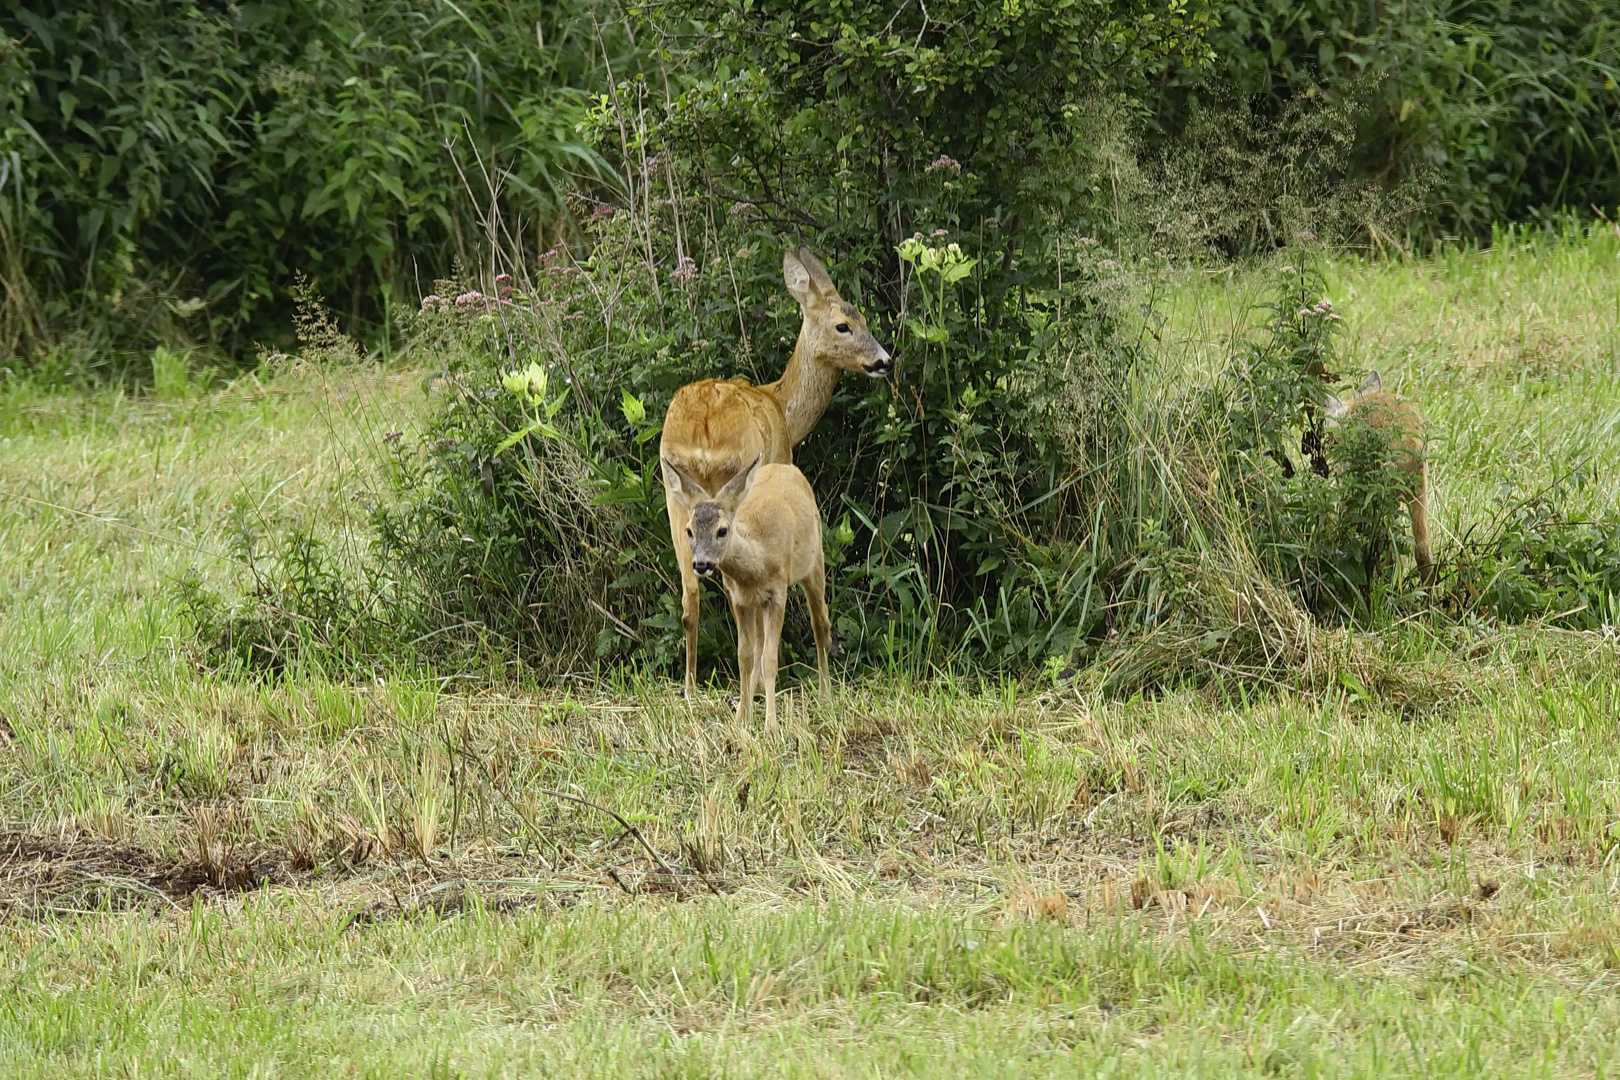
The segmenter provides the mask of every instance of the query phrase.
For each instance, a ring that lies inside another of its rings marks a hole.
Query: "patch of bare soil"
[[[284,851],[233,851],[227,859],[183,860],[160,856],[134,844],[82,837],[62,838],[3,831],[0,835],[0,916],[29,918],[50,913],[114,911],[173,906],[196,894],[215,897],[277,884],[294,884],[306,877]]]

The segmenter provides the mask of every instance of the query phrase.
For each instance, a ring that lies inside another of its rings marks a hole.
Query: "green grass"
[[[831,702],[785,697],[781,746],[734,722],[718,691],[688,706],[662,676],[546,684],[442,678],[401,666],[344,684],[307,665],[272,683],[233,681],[200,669],[171,582],[190,571],[221,590],[240,586],[227,554],[235,530],[311,523],[342,552],[358,553],[386,432],[409,425],[421,399],[416,374],[302,369],[166,399],[44,393],[13,381],[0,395],[0,1064],[5,1075],[461,1076],[1607,1075],[1620,1051],[1620,728],[1620,656],[1613,636],[1524,628],[1463,630],[1412,620],[1373,634],[1321,636],[1332,688],[1314,693],[1234,682],[1119,701],[1037,684],[844,682]],[[1437,543],[1488,521],[1504,483],[1530,491],[1594,460],[1597,478],[1567,495],[1575,514],[1613,507],[1620,405],[1615,362],[1620,243],[1602,234],[1389,264],[1338,259],[1325,268],[1345,323],[1342,368],[1378,367],[1436,422]],[[1176,278],[1166,304],[1166,355],[1205,366],[1251,323],[1266,275],[1250,270]]]

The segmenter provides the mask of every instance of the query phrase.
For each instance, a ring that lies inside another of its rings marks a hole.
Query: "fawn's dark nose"
[[[717,568],[715,562],[704,560],[694,560],[693,567],[695,573],[702,577],[712,577],[715,573]]]
[[[868,375],[875,378],[887,377],[893,370],[894,362],[890,354],[880,348],[881,356],[865,366],[865,370]]]

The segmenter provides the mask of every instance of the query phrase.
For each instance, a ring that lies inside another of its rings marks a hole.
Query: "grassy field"
[[[665,680],[527,688],[389,669],[356,686],[306,671],[275,685],[226,680],[198,669],[171,582],[190,570],[225,588],[233,529],[312,521],[338,545],[358,545],[386,433],[408,427],[421,403],[420,373],[293,369],[185,397],[45,393],[13,379],[0,397],[0,1071],[9,1076],[1406,1076],[1603,1076],[1620,1055],[1620,648],[1612,634],[1408,623],[1323,646],[1341,650],[1346,675],[1329,695],[1237,684],[1120,701],[1039,686],[845,681],[832,702],[786,694],[784,747],[734,724],[719,690],[688,706]],[[1606,234],[1391,264],[1340,260],[1327,267],[1332,298],[1345,315],[1343,368],[1377,366],[1435,421],[1436,544],[1441,549],[1491,516],[1504,490],[1531,491],[1595,462],[1595,478],[1567,493],[1571,514],[1613,507],[1620,443],[1620,239]],[[1178,276],[1165,293],[1161,349],[1189,369],[1210,364],[1252,321],[1268,275],[1237,270]]]

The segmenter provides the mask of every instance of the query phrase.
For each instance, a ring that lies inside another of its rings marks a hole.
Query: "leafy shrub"
[[[247,672],[274,672],[310,658],[344,669],[366,669],[400,640],[401,626],[391,619],[402,610],[389,583],[341,562],[305,524],[266,528],[247,506],[235,504],[230,554],[242,570],[246,588],[237,596],[227,597],[208,587],[194,571],[175,582],[176,595],[206,659],[213,664]]]
[[[1596,468],[1588,466],[1543,492],[1521,499],[1504,498],[1496,521],[1483,537],[1464,537],[1453,570],[1442,583],[1441,600],[1458,613],[1508,622],[1543,618],[1573,629],[1593,629],[1620,623],[1620,520],[1610,514],[1593,521],[1570,521],[1559,512],[1574,483],[1596,481]]]
[[[634,657],[663,667],[683,649],[657,457],[658,420],[678,386],[708,373],[774,376],[755,361],[760,342],[786,344],[799,312],[779,283],[779,250],[758,239],[759,225],[732,215],[699,260],[668,250],[658,270],[635,258],[646,240],[681,236],[675,217],[651,228],[628,212],[598,218],[591,255],[571,264],[558,254],[505,289],[444,282],[413,321],[421,353],[445,359],[441,404],[420,439],[396,444],[395,493],[379,508],[377,554],[388,577],[412,584],[425,628],[475,627],[528,656],[579,660],[599,656]],[[1081,367],[1127,355],[1099,309],[1081,332],[1054,318],[1055,296],[990,332],[968,299],[977,262],[943,241],[911,240],[902,253],[920,285],[906,341],[897,344],[904,394],[890,384],[847,380],[837,394],[848,428],[814,434],[795,457],[813,481],[827,517],[836,624],[847,648],[864,661],[924,664],[954,651],[977,622],[980,639],[1007,644],[988,613],[992,601],[1015,607],[1040,636],[1012,634],[1031,655],[1063,648],[1079,624],[1046,618],[1029,575],[1055,574],[1074,560],[1063,535],[1082,486],[1053,491],[1066,474],[1065,448],[1085,445],[1069,414]],[[730,619],[711,601],[702,630],[704,651],[729,652]],[[1083,300],[1084,274],[1067,286],[1070,304]]]
[[[1224,120],[1230,134],[1215,141],[1237,152],[1246,140],[1243,121],[1252,117],[1264,126],[1315,113],[1337,117],[1354,146],[1328,166],[1355,185],[1412,182],[1427,191],[1428,213],[1412,223],[1423,229],[1487,236],[1492,225],[1573,209],[1620,205],[1620,172],[1614,168],[1620,111],[1620,14],[1604,0],[1557,0],[1533,5],[1501,0],[1416,0],[1371,4],[1355,0],[1228,0],[1206,36],[1216,62],[1177,70],[1149,106],[1171,152],[1185,133]]]
[[[1285,266],[1280,270],[1269,326],[1246,342],[1211,395],[1224,415],[1226,459],[1222,472],[1243,512],[1249,539],[1274,580],[1295,592],[1307,609],[1318,615],[1344,616],[1372,611],[1377,591],[1388,589],[1393,556],[1411,549],[1410,529],[1400,518],[1412,481],[1390,464],[1402,433],[1399,424],[1380,429],[1355,412],[1330,435],[1325,427],[1325,398],[1336,383],[1334,340],[1342,316],[1322,294],[1325,286],[1320,274],[1308,267]]]
[[[466,3],[450,6],[412,0],[329,0],[297,5],[152,4],[146,0],[106,0],[55,7],[13,0],[0,6],[0,247],[8,289],[0,327],[0,347],[38,353],[76,325],[94,330],[98,349],[206,343],[232,354],[247,353],[255,340],[277,340],[291,307],[287,290],[296,269],[341,302],[351,324],[384,335],[418,264],[447,265],[482,229],[461,174],[481,175],[475,158],[497,159],[503,205],[541,231],[563,224],[562,194],[573,177],[592,177],[601,165],[573,132],[604,49],[622,59],[625,51],[612,27],[597,41],[584,3]]]

